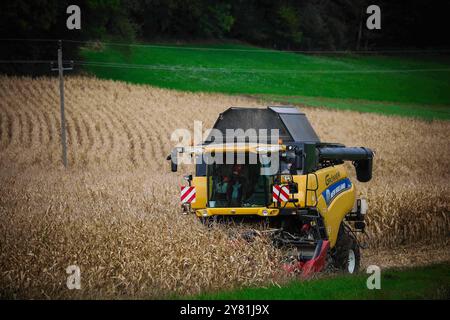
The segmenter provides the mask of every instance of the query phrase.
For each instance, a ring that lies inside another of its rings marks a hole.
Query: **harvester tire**
[[[351,274],[358,273],[360,266],[360,252],[358,243],[356,239],[353,234],[349,231],[342,225],[341,226],[338,235],[333,256],[333,263],[334,267],[341,271],[345,273]]]

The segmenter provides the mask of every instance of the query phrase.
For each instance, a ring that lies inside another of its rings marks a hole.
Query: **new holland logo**
[[[333,184],[325,190],[322,193],[322,195],[327,205],[327,206],[332,202],[334,198],[342,192],[351,188],[352,184],[348,178],[347,178]]]

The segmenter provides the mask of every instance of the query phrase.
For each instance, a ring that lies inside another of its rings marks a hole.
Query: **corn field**
[[[84,77],[69,77],[66,81],[66,109],[69,169],[64,170],[61,163],[60,124],[58,82],[52,78],[30,78],[0,77],[0,298],[152,298],[188,295],[252,285],[262,286],[283,280],[285,276],[279,271],[281,254],[263,239],[250,243],[231,240],[223,227],[205,228],[192,216],[180,216],[179,189],[183,175],[190,168],[182,167],[177,174],[170,173],[166,157],[175,143],[169,139],[175,128],[193,129],[194,120],[203,121],[205,129],[212,126],[219,113],[231,106],[262,106],[261,102],[250,98],[217,94],[187,93]],[[353,112],[303,108],[322,141],[339,142],[351,146],[367,146],[376,151],[372,181],[366,184],[357,183],[358,191],[369,199],[368,228],[368,257],[376,256],[376,252],[396,252],[403,247],[418,251],[433,246],[442,248],[432,257],[449,260],[450,202],[449,138],[450,122],[428,121]],[[70,265],[80,265],[82,279],[81,290],[68,290],[66,286],[66,268]],[[424,250],[420,259],[431,259]]]

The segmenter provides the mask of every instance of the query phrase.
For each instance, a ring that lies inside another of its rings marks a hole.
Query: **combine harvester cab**
[[[218,218],[262,219],[267,221],[272,229],[268,230],[275,245],[287,249],[295,262],[285,266],[287,271],[300,271],[304,276],[323,270],[326,264],[350,273],[358,272],[360,257],[359,244],[354,233],[365,231],[364,217],[367,211],[367,203],[364,198],[358,199],[354,185],[350,180],[344,161],[352,161],[359,182],[368,182],[372,176],[373,151],[363,147],[346,147],[342,144],[321,142],[305,115],[293,107],[268,107],[264,109],[250,108],[230,108],[220,115],[207,139],[200,145],[193,147],[175,148],[168,157],[171,162],[172,171],[177,171],[177,158],[180,153],[189,153],[195,160],[196,174],[187,176],[188,185],[181,187],[181,202],[185,211],[194,213],[203,220]]]

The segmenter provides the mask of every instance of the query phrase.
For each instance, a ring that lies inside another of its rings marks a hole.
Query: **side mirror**
[[[172,161],[171,162],[171,171],[173,172],[177,172],[177,149],[173,149],[170,155],[167,156],[166,160]]]
[[[358,181],[363,182],[367,182],[371,180],[372,176],[373,158],[368,158],[370,159],[359,160],[355,161],[354,164]]]
[[[175,162],[171,161],[171,171],[173,172],[177,172],[177,164]]]

